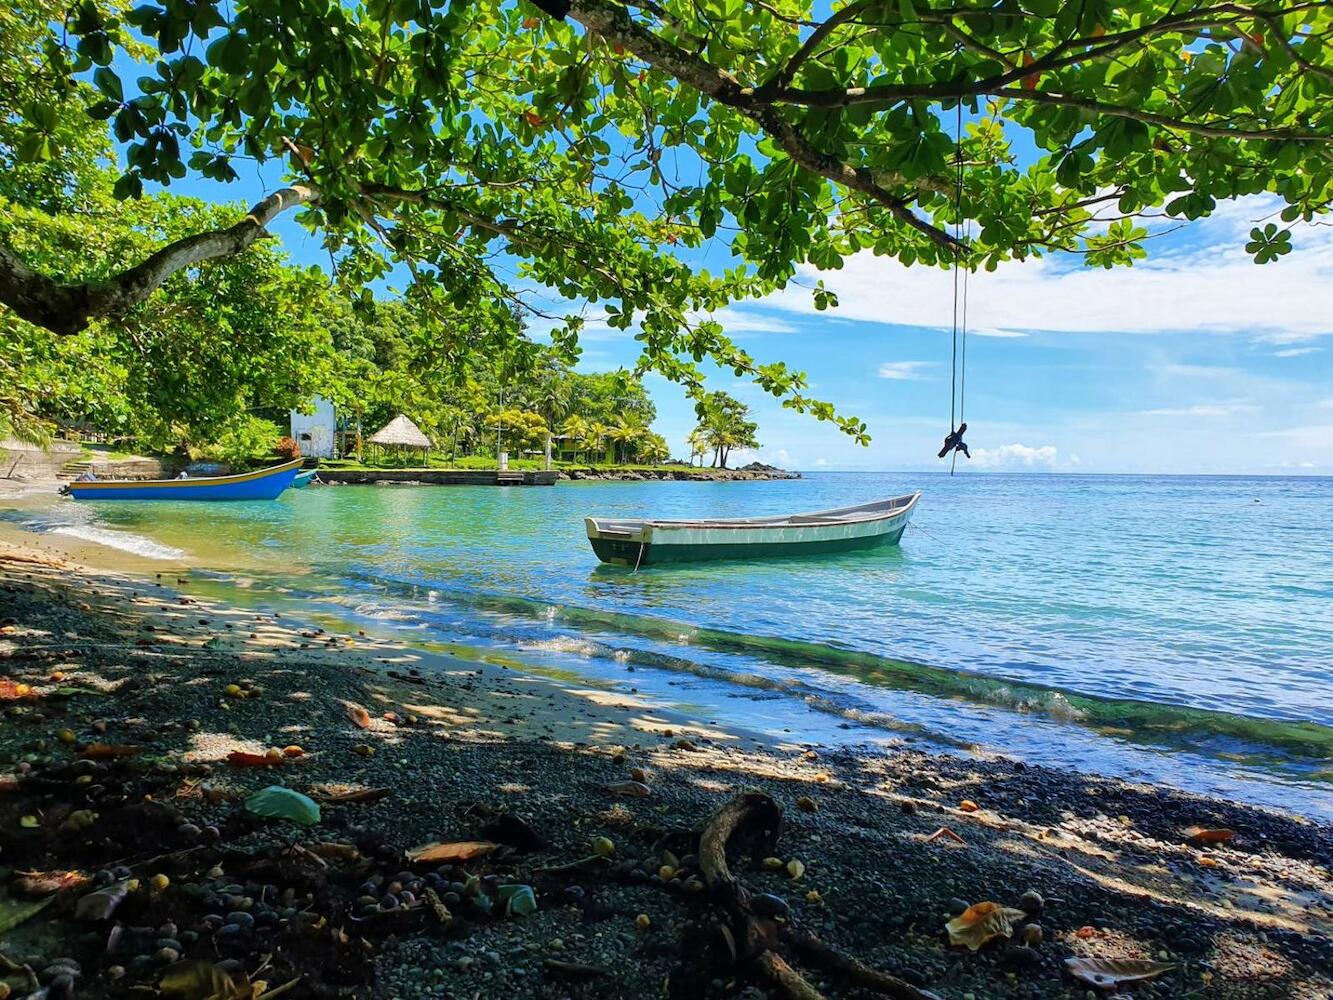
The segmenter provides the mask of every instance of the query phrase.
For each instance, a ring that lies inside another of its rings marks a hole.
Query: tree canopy
[[[10,241],[0,242],[0,299],[24,319],[64,335],[133,308],[180,270],[251,248],[275,217],[290,210],[325,239],[342,284],[357,289],[406,267],[418,308],[468,320],[463,329],[497,342],[521,340],[523,317],[546,309],[529,291],[597,303],[612,327],[637,330],[643,369],[655,369],[703,399],[700,363],[707,359],[861,438],[865,425],[805,396],[804,376],[741,350],[709,316],[727,302],[787,285],[803,264],[830,270],[861,249],[909,263],[985,265],[1056,251],[1083,254],[1091,265],[1129,264],[1144,252],[1147,212],[1198,219],[1224,200],[1267,191],[1283,201],[1282,222],[1253,230],[1248,248],[1263,263],[1290,250],[1290,227],[1327,211],[1333,195],[1333,6],[1323,2],[997,0],[964,4],[921,0],[850,0],[833,8],[800,0],[564,0],[445,4],[427,0],[151,0],[129,10],[81,0],[62,20],[8,43],[38,53],[22,93],[5,96],[3,141],[25,169],[54,169],[74,115],[105,120],[126,154],[113,194],[126,199],[194,173],[246,188],[255,162],[280,161],[288,186],[253,194],[250,211],[93,270],[32,259]],[[719,240],[731,251],[725,272],[702,270],[695,250]],[[556,348],[572,353],[581,319],[553,320]],[[815,305],[832,305],[832,295],[817,285]]]

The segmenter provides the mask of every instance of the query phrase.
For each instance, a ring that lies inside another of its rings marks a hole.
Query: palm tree
[[[665,439],[659,434],[647,431],[639,447],[639,455],[645,464],[655,465],[665,461],[670,455],[670,449]]]
[[[592,421],[589,426],[589,437],[593,444],[593,451],[595,456],[600,460],[604,460],[603,442],[607,438],[610,428],[598,421]]]
[[[690,449],[690,464],[692,467],[697,456],[698,460],[702,467],[702,459],[709,447],[706,433],[699,427],[687,434],[686,443]]]
[[[638,444],[649,433],[648,429],[636,415],[618,415],[615,423],[607,432],[607,436],[615,446],[615,462],[620,463],[625,462]]]
[[[586,447],[592,437],[592,424],[579,414],[572,414],[566,418],[560,426],[560,431],[572,445],[576,459],[579,451]]]
[[[569,380],[563,377],[560,369],[549,369],[540,376],[535,389],[528,402],[532,409],[542,417],[548,428],[554,427],[569,414],[571,408],[572,386]],[[548,429],[546,441],[546,453],[550,455],[551,437]]]

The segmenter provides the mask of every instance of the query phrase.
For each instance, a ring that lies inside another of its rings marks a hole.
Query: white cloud
[[[1146,416],[1177,417],[1224,417],[1242,414],[1254,414],[1262,411],[1262,407],[1253,403],[1242,401],[1228,401],[1230,402],[1199,404],[1174,408],[1162,408],[1139,411],[1139,415]]]
[[[877,373],[880,378],[892,380],[920,380],[925,378],[924,369],[934,366],[936,362],[920,361],[902,361],[898,362],[885,362],[879,366]]]
[[[975,449],[972,453],[972,462],[979,467],[992,469],[1015,468],[1053,468],[1057,458],[1057,449],[1053,446],[1032,447],[1020,443],[1004,444],[994,449]]]
[[[1323,349],[1315,347],[1302,347],[1300,348],[1291,348],[1280,350],[1273,352],[1273,356],[1279,358],[1289,358],[1302,356],[1319,352]]]
[[[1222,215],[1189,226],[1187,248],[1151,248],[1148,260],[1131,268],[1087,268],[1065,255],[1001,264],[995,272],[973,274],[969,280],[969,329],[987,335],[1011,335],[1029,331],[1155,333],[1200,331],[1251,336],[1275,345],[1299,343],[1333,333],[1333,228],[1304,228],[1295,233],[1296,251],[1278,262],[1260,267],[1243,251],[1244,232],[1273,209],[1272,199],[1254,198],[1226,207]],[[823,279],[841,303],[828,317],[931,328],[949,328],[952,279],[947,270],[919,266],[909,267],[866,251],[848,258],[840,270],[824,272],[803,268],[803,279]],[[768,306],[806,315],[815,313],[808,289],[793,287],[764,301]]]

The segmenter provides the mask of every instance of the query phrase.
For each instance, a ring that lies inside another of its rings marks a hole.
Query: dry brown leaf
[[[1082,939],[1088,939],[1094,937],[1098,934],[1098,930],[1094,927],[1088,925],[1084,925],[1075,931],[1075,937]]]
[[[484,856],[496,850],[497,844],[487,841],[461,841],[459,842],[431,843],[414,849],[408,852],[409,859],[415,862],[424,862],[440,864],[461,862]]]
[[[980,807],[977,803],[968,799],[964,799],[959,805],[959,809],[964,812],[970,813],[979,811]]]
[[[267,755],[244,751],[234,751],[228,754],[227,762],[236,767],[269,767],[281,763],[282,758],[270,759]]]
[[[958,917],[945,924],[951,945],[964,945],[974,952],[990,941],[998,937],[1008,937],[1012,935],[1014,923],[1026,919],[1026,912],[1015,908],[1005,907],[998,903],[987,901],[971,905]]]
[[[355,703],[348,702],[345,707],[347,716],[356,726],[363,729],[367,729],[371,724],[371,717],[367,709],[360,705]]]
[[[376,787],[340,792],[332,792],[313,795],[315,799],[324,804],[349,804],[373,802],[389,797],[392,793],[392,789],[387,787]]]
[[[1232,830],[1223,828],[1206,828],[1195,826],[1187,829],[1185,833],[1188,840],[1197,844],[1216,844],[1230,842],[1236,834]]]
[[[1065,960],[1066,970],[1078,980],[1100,989],[1111,990],[1127,984],[1150,980],[1175,969],[1176,964],[1136,959],[1111,959],[1072,957]]]
[[[651,793],[651,789],[645,784],[638,781],[631,780],[611,783],[607,786],[607,790],[614,794],[629,797],[648,797]]]
[[[19,700],[30,699],[36,697],[36,692],[29,684],[16,682],[8,678],[0,678],[0,701]]]
[[[938,839],[946,839],[951,840],[961,845],[966,846],[966,841],[956,833],[947,827],[941,827],[926,838],[927,844]]]
[[[76,890],[86,888],[92,881],[90,877],[79,871],[24,872],[11,885],[16,894],[29,897],[42,897],[66,890]]]
[[[86,746],[81,755],[84,759],[96,760],[106,760],[130,757],[136,755],[140,748],[136,746],[96,743]]]
[[[331,842],[322,842],[311,845],[308,849],[312,854],[322,858],[341,860],[359,860],[361,854],[354,845]]]

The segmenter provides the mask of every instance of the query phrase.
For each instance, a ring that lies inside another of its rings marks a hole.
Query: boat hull
[[[590,540],[593,550],[600,560],[610,564],[631,566],[706,561],[787,558],[869,550],[898,544],[905,528],[905,524],[892,532],[862,537],[834,538],[803,541],[719,542],[692,544],[664,544],[642,543],[602,538]]]
[[[181,500],[220,501],[273,500],[291,486],[299,470],[300,459],[278,466],[253,472],[227,476],[177,480],[76,482],[69,484],[68,494],[78,500]]]
[[[310,485],[316,474],[316,469],[304,472],[299,472],[294,478],[292,485],[292,489],[302,489]]]
[[[588,539],[596,555],[604,562],[635,567],[668,563],[801,557],[866,550],[897,545],[913,513],[918,494],[837,510],[781,517],[710,521],[625,521],[586,519]]]

